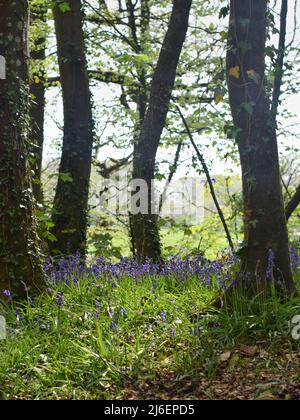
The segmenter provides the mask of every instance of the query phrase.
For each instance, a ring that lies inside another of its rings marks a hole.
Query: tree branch
[[[274,83],[272,103],[271,110],[274,121],[276,121],[281,91],[283,76],[283,71],[284,61],[286,49],[286,34],[287,22],[288,4],[288,0],[282,0],[281,12],[280,17],[280,32],[279,39],[278,54],[275,67],[275,78]]]
[[[88,70],[88,72],[89,78],[100,82],[107,83],[112,83],[116,84],[123,85],[127,83],[129,84],[136,85],[134,81],[129,79],[128,76],[122,75],[110,70]],[[50,77],[45,80],[45,84],[51,86],[55,85],[60,82],[60,76],[56,76]]]
[[[110,160],[112,164],[112,165],[108,166],[107,162],[96,162],[95,165],[97,168],[97,172],[104,178],[108,178],[112,175],[111,174],[117,171],[125,166],[129,164],[132,157],[132,152],[130,155],[122,159],[118,159],[118,160],[111,158]]]
[[[131,0],[127,0],[125,1],[128,15],[128,22],[131,34],[131,36],[137,50],[140,50],[140,47],[137,35],[137,30],[135,14],[135,7],[132,2]]]
[[[169,175],[163,191],[160,197],[159,206],[159,213],[161,212],[163,205],[163,201],[165,198],[168,187],[172,181],[173,178],[177,170],[180,156],[181,151],[183,144],[184,139],[181,139],[177,146],[177,147],[173,164],[170,169]]]

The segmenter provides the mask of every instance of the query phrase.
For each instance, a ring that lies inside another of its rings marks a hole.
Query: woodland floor
[[[239,400],[267,399],[276,400],[300,400],[300,341],[292,334],[294,317],[300,315],[300,295],[283,302],[274,296],[265,299],[259,296],[250,301],[240,293],[233,301],[234,307],[217,311],[209,305],[235,273],[235,262],[227,258],[210,262],[199,260],[171,261],[164,273],[156,272],[156,268],[148,264],[141,266],[122,260],[118,265],[101,259],[90,267],[83,267],[76,258],[59,261],[58,267],[47,261],[46,268],[49,284],[48,293],[22,304],[9,300],[0,309],[0,314],[6,318],[7,338],[0,341],[0,399],[24,399],[79,400],[92,399],[115,400],[121,399],[196,400],[222,399]],[[298,285],[300,262],[295,267],[295,278]]]
[[[121,398],[129,400],[159,399],[164,400],[285,400],[300,400],[300,355],[298,351],[281,356],[269,354],[263,350],[253,347],[245,346],[223,356],[229,359],[221,363],[213,379],[209,380],[200,372],[197,378],[190,377],[177,379],[174,373],[154,381],[143,381],[127,382]]]

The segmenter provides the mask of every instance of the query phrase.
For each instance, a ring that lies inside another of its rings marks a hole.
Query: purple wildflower
[[[110,330],[115,331],[117,327],[117,324],[112,320],[110,324]]]
[[[160,315],[164,323],[165,321],[166,323],[166,313],[167,315],[166,310],[163,310]]]
[[[275,264],[275,255],[271,248],[270,250],[269,248],[268,255],[268,263],[266,271],[266,278],[268,279],[272,279],[273,275],[274,268]]]
[[[54,290],[51,288],[47,288],[46,291],[48,293],[52,296],[54,295]]]
[[[56,298],[56,303],[59,308],[61,308],[63,304],[63,293],[60,292],[60,294],[59,292]]]
[[[300,260],[299,257],[298,249],[297,249],[293,247],[291,249],[291,261],[292,269],[294,272],[298,269]]]
[[[11,299],[12,298],[11,293],[9,290],[4,290],[3,293],[4,297],[7,297],[5,298]]]

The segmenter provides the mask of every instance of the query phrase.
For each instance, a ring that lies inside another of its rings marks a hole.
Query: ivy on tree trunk
[[[36,232],[36,222],[34,217],[32,188],[30,176],[28,135],[29,129],[29,92],[28,55],[28,35],[29,13],[27,0],[10,1],[0,0],[0,55],[5,58],[6,66],[6,79],[0,79],[0,300],[4,290],[8,290],[17,298],[26,297],[25,282],[31,293],[39,293],[46,287],[39,252],[39,244]]]
[[[231,109],[236,130],[236,139],[238,144],[242,171],[244,206],[244,228],[245,232],[244,245],[241,251],[242,264],[241,269],[241,282],[253,292],[268,288],[269,283],[275,282],[276,287],[292,294],[295,290],[291,269],[287,226],[280,180],[279,158],[275,122],[271,110],[270,100],[266,92],[265,85],[266,80],[265,57],[267,26],[267,0],[252,0],[246,1],[230,0],[230,17],[227,59],[227,75]]]

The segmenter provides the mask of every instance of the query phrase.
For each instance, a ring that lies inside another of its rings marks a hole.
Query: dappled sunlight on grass
[[[274,297],[262,303],[259,298],[251,302],[241,299],[234,312],[228,310],[218,311],[210,307],[210,303],[222,287],[229,283],[235,266],[235,259],[225,258],[209,262],[200,257],[189,260],[172,260],[162,269],[150,263],[138,265],[132,260],[122,260],[116,265],[105,259],[100,259],[85,267],[77,256],[68,259],[61,259],[56,265],[49,259],[46,265],[49,284],[48,294],[22,305],[12,304],[8,301],[2,312],[6,315],[8,330],[7,339],[0,342],[0,377],[2,398],[115,398],[129,391],[131,383],[160,380],[162,384],[171,377],[174,382],[197,377],[210,381],[214,379],[225,362],[233,370],[244,363],[243,358],[234,356],[236,349],[244,346],[244,350],[250,357],[260,354],[290,353],[298,349],[298,342],[292,339],[290,322],[294,315],[300,314],[300,300],[295,299],[283,305]]]

